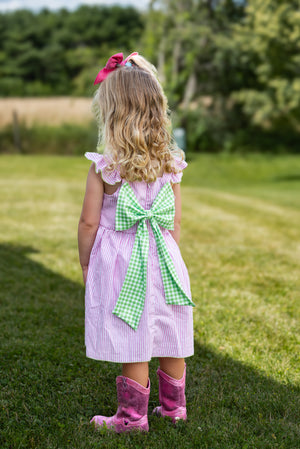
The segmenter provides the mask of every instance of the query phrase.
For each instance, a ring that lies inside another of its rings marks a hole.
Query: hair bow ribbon
[[[111,56],[108,60],[104,68],[100,70],[94,82],[94,85],[99,84],[107,78],[107,76],[119,66],[125,66],[132,56],[139,55],[137,54],[139,53],[135,52],[131,54],[124,60],[123,59],[123,53],[118,53]]]

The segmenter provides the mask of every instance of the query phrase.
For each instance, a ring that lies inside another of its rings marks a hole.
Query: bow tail
[[[165,295],[166,300],[166,304],[195,306],[195,305],[183,289],[178,276],[173,262],[171,258],[164,239],[160,229],[157,223],[153,220],[151,223],[154,234],[156,238],[160,269],[161,269]]]
[[[135,330],[138,328],[140,319],[143,312],[146,292],[147,266],[149,247],[149,240],[147,227],[144,220],[139,224],[132,252],[125,279],[113,313]]]

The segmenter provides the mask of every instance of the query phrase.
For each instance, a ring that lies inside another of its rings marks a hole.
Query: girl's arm
[[[94,164],[92,164],[87,177],[86,190],[81,214],[78,227],[78,240],[79,258],[83,273],[84,284],[86,280],[90,255],[93,246],[100,220],[104,188],[102,178],[96,174]]]
[[[180,236],[181,222],[181,199],[180,184],[176,183],[172,185],[172,187],[175,198],[175,209],[174,226],[174,230],[170,232],[173,237],[178,245],[179,245]]]

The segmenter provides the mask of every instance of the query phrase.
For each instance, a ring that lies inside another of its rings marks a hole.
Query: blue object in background
[[[175,141],[179,148],[186,152],[186,132],[184,128],[176,128],[173,130],[173,134]]]

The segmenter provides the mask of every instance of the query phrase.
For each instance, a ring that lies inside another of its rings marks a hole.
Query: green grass
[[[89,163],[82,158],[26,156],[1,156],[0,161],[0,279],[1,283],[0,408],[0,449],[27,448],[51,449],[56,448],[151,448],[248,449],[299,448],[299,350],[300,254],[300,158],[296,156],[260,156],[201,155],[192,159],[183,179],[183,213],[181,249],[190,273],[195,308],[195,356],[188,359],[187,400],[189,420],[174,428],[169,421],[150,416],[150,432],[146,435],[117,435],[105,432],[96,432],[87,424],[94,413],[113,414],[116,408],[115,378],[120,372],[120,365],[93,361],[85,358],[84,339],[84,292],[78,263],[76,233]],[[158,391],[155,372],[158,360],[152,360],[150,367],[152,386],[149,407],[150,412],[157,403]]]

